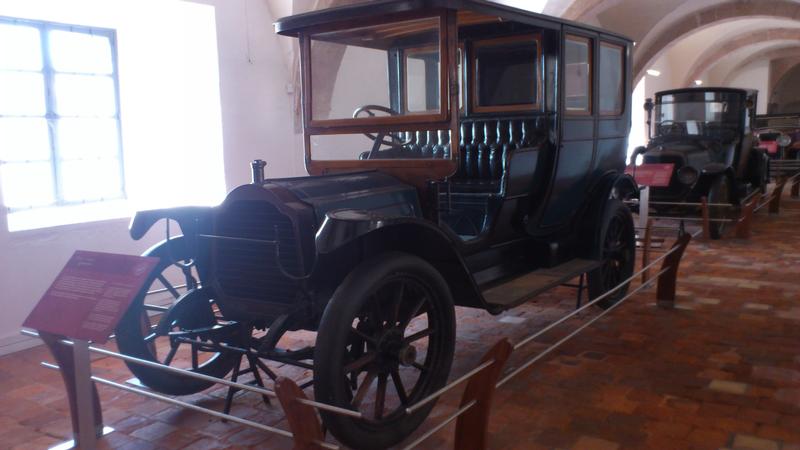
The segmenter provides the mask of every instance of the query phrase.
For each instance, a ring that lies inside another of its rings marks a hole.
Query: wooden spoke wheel
[[[409,415],[404,410],[446,384],[452,361],[455,337],[454,308],[447,284],[433,267],[422,259],[404,253],[388,253],[363,263],[348,276],[335,292],[323,315],[318,334],[315,355],[314,392],[318,401],[359,411],[364,415],[362,419],[321,412],[324,422],[333,435],[345,444],[355,448],[385,448],[400,442],[418,427],[433,407],[434,402]]]
[[[224,377],[238,361],[238,355],[229,352],[221,353],[213,346],[220,341],[240,346],[250,334],[239,324],[227,322],[221,319],[210,290],[201,287],[197,271],[187,253],[181,237],[175,239],[146,284],[145,290],[135,299],[115,331],[117,344],[121,353],[138,358],[217,377]],[[125,361],[129,368],[141,383],[159,392],[171,395],[188,395],[211,387],[213,383]]]
[[[628,207],[618,200],[612,198],[607,204],[600,227],[600,234],[596,241],[596,251],[602,260],[602,266],[588,274],[588,286],[590,298],[594,299],[604,294],[629,278],[633,273],[635,262],[635,231],[632,215]],[[608,308],[616,303],[627,293],[628,283],[598,303],[602,308]]]

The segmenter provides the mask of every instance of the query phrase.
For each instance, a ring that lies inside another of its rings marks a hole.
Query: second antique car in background
[[[671,165],[668,185],[660,187],[652,187],[650,193],[651,209],[661,216],[684,216],[697,213],[698,209],[690,204],[697,204],[704,196],[710,205],[709,214],[712,220],[709,225],[711,237],[717,239],[721,237],[731,213],[749,194],[758,189],[765,190],[769,179],[769,159],[763,150],[757,147],[752,131],[757,95],[757,91],[731,88],[699,87],[657,92],[654,103],[649,101],[645,106],[648,114],[648,123],[654,124],[648,146],[636,148],[631,162],[643,154],[643,164]]]

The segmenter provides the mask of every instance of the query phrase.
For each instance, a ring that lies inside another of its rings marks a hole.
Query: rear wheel
[[[600,267],[588,274],[588,289],[591,300],[601,296],[632,276],[635,263],[635,232],[632,214],[627,206],[617,199],[610,199],[607,204],[600,226],[600,232],[595,241],[595,254],[600,257],[602,263]],[[596,304],[603,308],[607,308],[615,304],[627,293],[628,283]]]
[[[321,411],[324,422],[333,435],[343,443],[353,448],[382,449],[400,442],[415,430],[430,412],[433,402],[411,414],[405,412],[406,408],[439,389],[446,383],[452,362],[455,337],[454,307],[447,284],[432,266],[418,257],[398,252],[381,255],[363,263],[348,275],[335,292],[323,315],[318,332],[314,361],[314,390],[316,400],[363,413],[361,419]]]
[[[116,341],[121,353],[141,359],[220,378],[232,370],[238,359],[237,355],[230,353],[221,353],[212,347],[212,343],[222,341],[235,345],[241,345],[249,335],[237,324],[224,322],[220,319],[210,289],[201,288],[196,270],[186,251],[182,237],[170,242],[169,256],[164,256],[146,284],[147,288],[135,299],[116,329]],[[213,383],[168,372],[125,361],[129,368],[141,383],[156,391],[171,395],[189,395],[211,387]]]

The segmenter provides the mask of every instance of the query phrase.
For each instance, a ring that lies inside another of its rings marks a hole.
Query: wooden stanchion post
[[[513,347],[507,339],[502,339],[491,348],[481,359],[481,363],[494,360],[493,364],[479,372],[470,379],[463,393],[460,406],[463,407],[476,400],[475,405],[458,417],[456,426],[454,448],[460,450],[483,450],[487,448],[488,434],[488,422],[491,410],[491,404],[497,381],[508,358],[513,351]]]
[[[657,292],[657,305],[664,308],[674,308],[677,278],[679,265],[686,248],[691,240],[692,236],[688,233],[683,233],[676,241],[673,245],[673,249],[679,247],[665,258],[662,264],[662,271],[667,270],[658,277]]]
[[[749,239],[751,232],[751,224],[755,209],[758,204],[758,196],[754,196],[744,207],[742,210],[741,216],[736,224],[735,231],[735,237],[742,239]]]
[[[643,244],[642,264],[643,268],[648,266],[650,261],[650,255],[652,240],[652,231],[653,223],[652,219],[647,221],[645,228]],[[646,283],[649,278],[649,269],[645,269],[642,275],[642,283]]]
[[[320,450],[324,448],[318,444],[324,441],[324,434],[320,420],[314,407],[303,403],[297,400],[308,398],[293,380],[279,376],[275,382],[275,392],[281,404],[289,424],[290,429],[293,435],[294,445],[293,450]]]
[[[705,196],[700,199],[702,214],[702,231],[703,239],[707,240],[711,240],[710,229],[710,216],[707,198]]]
[[[772,193],[772,198],[769,204],[769,214],[778,214],[780,210],[780,203],[782,195],[783,190],[787,181],[786,177],[782,177],[777,183]]]

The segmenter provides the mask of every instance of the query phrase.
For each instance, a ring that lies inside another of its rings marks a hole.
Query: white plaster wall
[[[266,171],[267,177],[280,177],[305,175],[302,150],[294,131],[294,95],[291,91],[292,75],[281,42],[282,37],[275,35],[272,24],[275,20],[265,0],[192,0],[197,2],[213,5],[216,9],[225,165],[225,177],[228,190],[250,181],[250,171],[249,162],[254,159],[264,159],[268,164]]]
[[[213,6],[216,19],[222,123],[222,140],[213,145],[224,145],[224,182],[228,189],[249,181],[249,160],[261,157],[269,162],[267,174],[274,177],[304,174],[301,142],[294,132],[293,115],[293,95],[286,93],[291,77],[278,37],[272,31],[272,17],[265,0],[200,0],[196,2]],[[154,229],[141,242],[132,241],[127,233],[128,218],[13,233],[7,231],[4,206],[0,211],[0,304],[4,313],[0,316],[0,354],[31,345],[18,334],[20,324],[76,249],[134,254],[138,254],[163,237],[163,228]],[[193,18],[175,16],[164,12],[171,0],[4,0],[0,4],[0,15],[113,28],[124,22],[127,28],[118,30],[119,46],[135,32],[150,45],[151,54],[141,54],[131,69],[151,71],[150,83],[157,83],[165,77],[159,76],[158,55],[163,56],[159,38],[183,32],[182,22]],[[155,172],[161,171],[168,177],[186,170],[178,159],[168,164],[171,148],[162,142],[154,142],[148,131],[155,128],[172,129],[181,134],[170,141],[188,154],[207,144],[192,137],[195,130],[208,124],[198,120],[187,124],[182,117],[163,118],[158,111],[173,96],[167,93],[163,96],[129,99],[128,104],[145,104],[154,113],[149,117],[126,114],[126,99],[121,99],[126,152],[152,152],[151,167]],[[187,77],[170,87],[178,95],[188,94],[181,115],[204,117],[201,112],[210,108],[194,101],[198,88],[196,80]],[[189,172],[190,183],[184,189],[206,185],[214,181],[194,178]],[[51,12],[62,8],[65,1],[72,3],[68,14],[57,17]],[[185,36],[183,52],[190,53],[198,51],[191,44],[192,36]],[[120,53],[120,81],[126,76],[124,66],[125,55]],[[181,58],[181,51],[170,48],[168,58]],[[46,4],[52,1],[60,2],[61,8],[50,8]],[[154,176],[144,181],[157,184],[159,178]]]
[[[654,69],[660,72],[659,76],[646,75],[642,78],[646,80],[645,89],[645,98],[654,98],[655,93],[663,90],[672,89],[677,87],[672,79],[675,72],[673,61],[666,57],[661,57],[652,65],[648,69]]]
[[[757,114],[766,114],[767,110],[768,100],[769,75],[770,65],[769,61],[761,61],[750,65],[746,68],[740,71],[735,77],[731,79],[729,86],[733,87],[753,89],[757,89],[759,92],[757,104]]]

